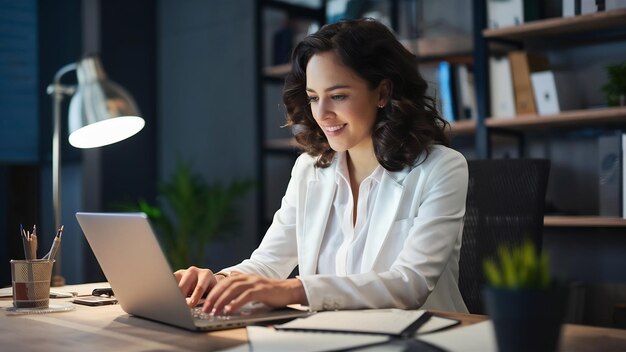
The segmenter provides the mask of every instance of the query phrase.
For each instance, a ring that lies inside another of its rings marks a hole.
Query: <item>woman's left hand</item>
[[[234,312],[247,303],[254,301],[263,303],[269,306],[276,307],[285,306],[289,304],[302,304],[306,305],[308,303],[302,282],[297,279],[291,279],[281,280],[264,278],[256,275],[233,272],[226,278],[222,280],[213,287],[206,298],[203,308],[204,313],[221,314],[221,313],[228,314]]]

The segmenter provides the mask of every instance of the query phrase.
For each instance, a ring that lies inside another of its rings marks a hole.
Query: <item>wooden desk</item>
[[[8,316],[4,308],[12,306],[12,299],[0,299],[0,351],[78,351],[82,350],[97,351],[144,351],[148,350],[169,351],[213,351],[238,346],[247,342],[246,329],[237,329],[208,333],[192,332],[139,318],[132,317],[122,311],[119,305],[92,307],[76,305],[76,311],[35,315]],[[564,325],[561,351],[626,351],[626,330],[622,330],[574,325]],[[488,319],[484,316],[435,311],[437,315],[461,320],[464,326]],[[68,301],[68,299],[50,300],[56,302]]]

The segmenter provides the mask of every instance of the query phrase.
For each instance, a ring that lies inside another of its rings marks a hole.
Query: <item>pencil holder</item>
[[[48,308],[49,304],[50,282],[54,260],[11,260],[12,285],[13,289],[13,305],[17,308]]]

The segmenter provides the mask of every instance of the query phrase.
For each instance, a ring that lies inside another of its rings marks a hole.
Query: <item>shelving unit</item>
[[[626,227],[626,219],[614,217],[586,216],[544,216],[544,226],[549,227]]]
[[[489,93],[487,70],[488,54],[494,51],[493,42],[517,42],[520,46],[548,40],[555,40],[584,43],[585,38],[594,38],[598,40],[619,40],[621,34],[626,34],[626,9],[565,18],[554,18],[536,21],[509,28],[491,29],[483,29],[486,22],[486,0],[474,0],[474,10],[482,13],[474,14],[475,33],[473,46],[451,50],[449,44],[441,43],[429,45],[406,41],[404,43],[409,49],[422,48],[417,52],[420,64],[444,60],[454,63],[473,64],[475,73],[478,105],[478,119],[454,122],[450,125],[449,136],[474,136],[478,158],[489,157],[492,137],[504,132],[523,134],[538,131],[605,127],[606,128],[618,128],[626,126],[626,108],[602,108],[568,111],[552,115],[522,115],[508,118],[488,117]],[[268,139],[262,127],[259,132],[262,166],[259,171],[265,175],[265,159],[270,155],[284,155],[292,157],[297,156],[297,143],[291,138]],[[614,220],[586,216],[550,217],[546,218],[546,226],[616,226]],[[288,64],[272,66],[263,66],[259,68],[261,85],[282,83],[290,68]],[[260,1],[260,12],[267,7],[277,6],[281,1]],[[280,5],[281,9],[288,11],[299,7],[294,5]],[[265,103],[258,103],[259,111],[264,111]],[[262,206],[260,214],[265,214],[265,206]],[[264,90],[263,86],[259,91],[262,97]],[[263,175],[258,182],[265,182]],[[307,14],[311,14],[311,9],[306,9]],[[259,122],[265,121],[263,114]],[[317,16],[324,16],[317,10]],[[483,27],[475,25],[482,22]]]
[[[257,181],[258,185],[257,214],[258,232],[260,241],[268,226],[270,220],[267,215],[268,206],[267,202],[271,192],[268,192],[268,173],[271,169],[270,164],[272,158],[287,158],[294,159],[297,155],[296,142],[289,138],[281,138],[273,139],[269,138],[266,126],[269,117],[266,108],[268,107],[267,94],[274,87],[281,87],[290,69],[290,64],[270,65],[266,59],[266,50],[271,50],[272,43],[268,43],[265,34],[268,30],[268,24],[265,19],[266,11],[271,10],[285,13],[290,18],[311,21],[323,26],[326,15],[326,0],[320,0],[318,9],[292,2],[275,0],[256,0],[255,5],[255,25],[257,62],[256,66],[257,80],[257,96],[256,100],[257,122]]]
[[[555,131],[569,129],[600,128],[618,129],[626,127],[626,107],[600,108],[566,111],[552,115],[521,115],[513,117],[488,117],[489,97],[488,64],[490,48],[499,43],[513,44],[512,48],[532,46],[536,49],[557,50],[562,47],[573,47],[594,44],[599,42],[622,41],[626,38],[626,9],[609,11],[571,17],[543,19],[507,28],[485,29],[487,8],[485,0],[474,0],[475,44],[474,54],[479,115],[476,125],[476,143],[480,157],[491,157],[491,144],[489,139],[501,132],[515,134],[523,139],[525,133],[539,131]],[[545,216],[545,227],[626,227],[626,220],[618,218],[609,218],[597,216]]]
[[[623,30],[626,22],[626,9],[615,10],[570,17],[544,19],[522,24],[518,26],[512,27],[493,29],[486,29],[482,32],[484,37],[490,39],[500,39],[514,41],[523,41],[535,39],[544,39],[567,35],[580,34],[585,34],[591,31],[596,33],[606,30]],[[616,34],[620,32],[613,32]]]
[[[488,128],[496,128],[516,130],[526,130],[550,128],[575,127],[573,128],[606,125],[623,125],[626,121],[626,107],[611,107],[607,108],[601,108],[595,109],[566,111],[558,114],[546,115],[523,115],[512,118],[488,118],[485,123]]]

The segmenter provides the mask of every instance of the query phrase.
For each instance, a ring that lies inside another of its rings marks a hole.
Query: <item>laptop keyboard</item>
[[[202,307],[199,306],[191,309],[192,314],[194,318],[207,321],[226,321],[242,317],[269,311],[269,308],[266,306],[256,302],[251,304],[247,304],[242,307],[236,312],[231,313],[227,315],[213,315],[206,313],[202,312]]]
[[[198,307],[191,309],[193,317],[197,319],[208,321],[222,321],[231,319],[234,315],[213,315],[202,312],[202,308],[201,307]]]

